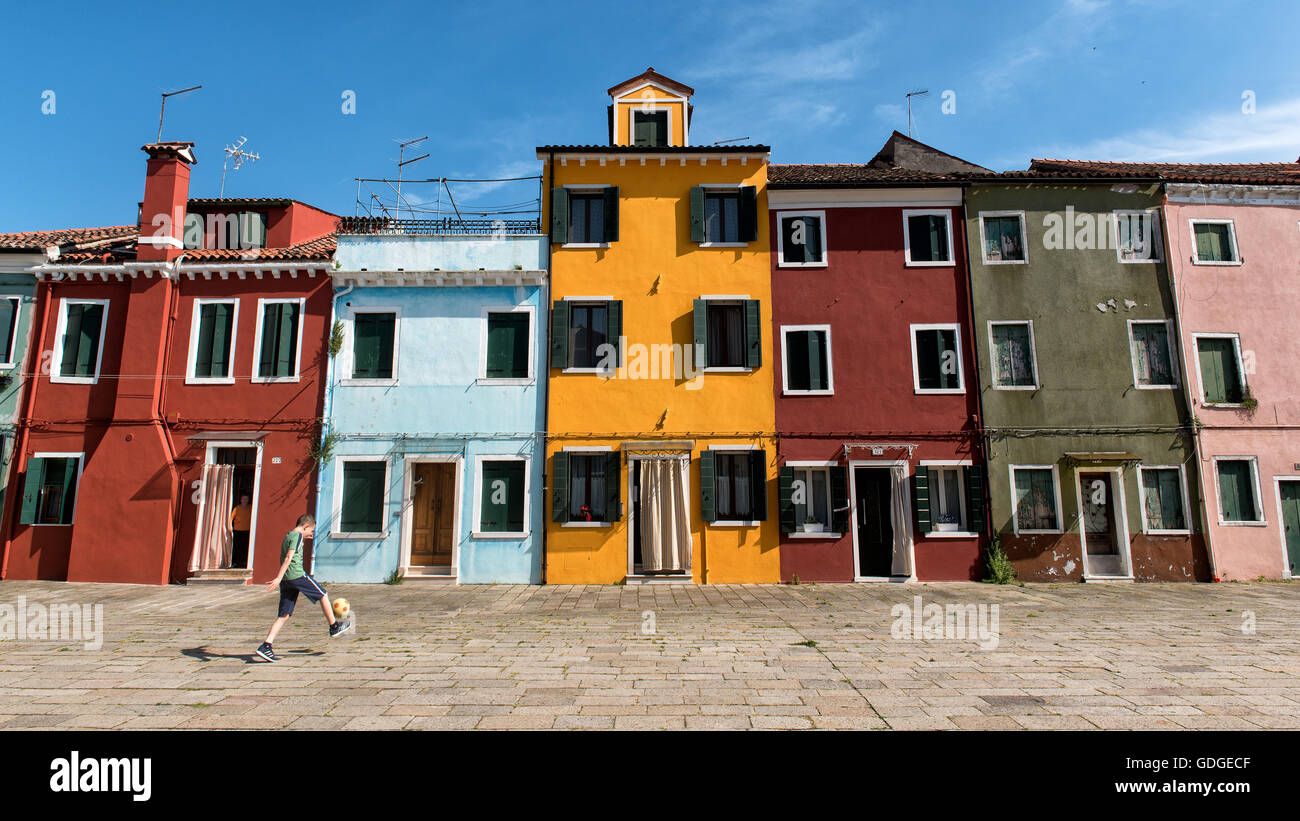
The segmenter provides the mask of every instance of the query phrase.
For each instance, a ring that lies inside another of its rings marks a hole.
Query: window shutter
[[[747,343],[746,358],[747,367],[754,368],[760,367],[762,363],[762,344],[760,300],[745,300],[746,339]]]
[[[60,376],[71,376],[76,375],[77,352],[80,339],[82,316],[84,305],[72,304],[67,306],[66,313],[65,333],[62,342],[62,355],[60,369]]]
[[[705,199],[703,187],[697,186],[690,189],[690,238],[692,242],[701,243],[705,241]]]
[[[716,481],[715,456],[712,451],[705,450],[701,453],[700,464],[701,517],[703,521],[708,522],[716,521]]]
[[[215,310],[211,347],[208,354],[209,362],[209,375],[216,377],[226,377],[230,375],[229,359],[232,352],[229,350],[233,321],[233,305],[229,303],[219,303],[213,306]]]
[[[850,525],[850,516],[851,510],[849,498],[848,477],[848,468],[836,465],[829,468],[832,516],[834,532],[842,534],[847,533]]]
[[[619,236],[619,188],[617,186],[604,188],[604,242],[608,243],[617,241]]]
[[[51,477],[52,483],[56,483],[62,487],[60,497],[61,503],[58,515],[58,524],[72,524],[72,516],[75,500],[78,459],[74,458],[58,458],[47,461],[46,474]]]
[[[263,377],[275,376],[275,357],[278,346],[278,335],[282,310],[285,306],[282,302],[264,305],[263,314],[261,349],[259,353],[259,367],[258,376]]]
[[[932,520],[929,481],[929,469],[924,466],[916,466],[915,471],[914,482],[917,512],[918,516],[917,521],[921,533],[929,533],[932,529]]]
[[[609,522],[622,520],[621,489],[621,456],[619,451],[613,451],[605,456],[604,474],[605,490],[605,521]]]
[[[780,528],[785,533],[793,533],[796,528],[796,512],[792,497],[793,493],[794,468],[783,466],[778,470],[778,504]]]
[[[28,460],[26,474],[24,482],[20,520],[20,524],[32,524],[36,522],[39,505],[40,495],[44,480],[45,460],[41,458],[32,458]]]
[[[749,464],[750,468],[750,483],[752,500],[753,520],[758,521],[767,521],[767,497],[766,472],[767,462],[766,451],[761,449],[750,452]]]
[[[569,463],[569,455],[562,451],[557,451],[553,456],[552,511],[552,521],[559,522],[568,522],[570,482]]]
[[[551,328],[551,358],[550,367],[562,369],[568,367],[569,355],[569,347],[570,309],[569,303],[565,301],[555,301],[553,305]]]
[[[824,335],[819,331],[806,332],[807,346],[808,388],[812,390],[824,390],[828,388],[829,382],[826,375],[823,371],[822,362],[825,356]]]
[[[102,320],[103,310],[103,305],[83,305],[81,314],[77,344],[75,371],[75,376],[93,376]]]
[[[568,191],[563,188],[552,188],[551,242],[563,244],[569,242],[569,230],[570,208]]]
[[[623,321],[622,316],[622,300],[613,300],[606,303],[607,309],[607,333],[606,342],[614,346],[616,351],[616,363],[620,366],[626,364],[622,360],[622,352],[620,341],[622,334]]]
[[[11,343],[13,336],[13,331],[18,319],[19,303],[18,299],[2,299],[0,303],[0,361],[10,362],[12,358],[13,350]]]
[[[982,533],[984,528],[984,474],[982,465],[965,466],[966,492],[968,528],[971,532]]]
[[[215,330],[217,305],[208,304],[200,306],[200,313],[194,375],[199,378],[206,378],[213,376],[214,334]]]
[[[276,376],[291,377],[295,372],[295,354],[298,320],[296,304],[284,303],[280,315],[276,357]]]
[[[756,186],[745,186],[740,189],[739,214],[739,242],[752,242],[757,240],[757,223],[758,217],[756,197]]]
[[[707,337],[707,301],[696,298],[693,302],[693,342],[695,366],[697,371],[703,370],[707,361],[706,357],[705,344]]]

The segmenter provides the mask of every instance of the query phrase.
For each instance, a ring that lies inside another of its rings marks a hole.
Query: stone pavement
[[[0,728],[152,728],[437,729],[458,728],[726,729],[771,728],[961,729],[1076,728],[1225,729],[1300,728],[1300,583],[986,586],[975,584],[749,586],[562,586],[332,585],[329,592],[349,598],[358,614],[355,634],[328,640],[319,609],[304,600],[275,645],[283,661],[265,664],[251,654],[275,615],[276,595],[254,588],[0,582],[0,606],[39,603],[104,604],[103,648],[87,651],[81,641],[0,640]],[[977,640],[894,638],[894,605],[911,606],[916,595],[926,604],[999,604],[997,648],[982,650]]]

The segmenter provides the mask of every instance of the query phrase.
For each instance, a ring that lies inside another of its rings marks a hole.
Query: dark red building
[[[776,394],[781,530],[781,576],[784,581],[841,582],[894,579],[963,580],[980,578],[985,532],[985,487],[962,203],[961,175],[984,170],[896,133],[869,164],[772,165],[769,172],[769,216],[773,240],[773,324],[777,355]]]
[[[4,512],[4,578],[163,584],[188,578],[270,581],[278,570],[280,540],[299,514],[314,511],[315,466],[309,452],[322,411],[333,293],[327,269],[333,253],[336,216],[288,199],[188,199],[193,143],[169,142],[143,146],[149,158],[138,232],[107,247],[67,254],[33,269],[38,282],[33,324],[33,369],[17,427],[13,484]],[[235,536],[231,514],[243,494],[250,496],[248,537]]]

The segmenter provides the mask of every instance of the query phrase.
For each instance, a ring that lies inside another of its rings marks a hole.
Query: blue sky
[[[915,137],[948,152],[997,170],[1025,167],[1031,157],[1181,161],[1295,161],[1300,154],[1300,67],[1295,48],[1295,10],[1286,0],[1205,3],[1170,0],[1052,0],[990,4],[849,2],[705,3],[668,0],[647,4],[536,3],[242,3],[222,4],[13,4],[6,10],[5,69],[0,73],[1,231],[130,223],[142,192],[144,159],[139,146],[156,138],[159,93],[201,83],[203,90],[169,100],[163,137],[197,142],[191,196],[217,195],[224,147],[242,134],[263,159],[227,177],[226,195],[289,196],[341,214],[353,214],[357,177],[393,176],[398,140],[429,135],[422,149],[433,155],[409,170],[408,176],[493,177],[536,173],[535,145],[606,141],[605,89],[650,67],[696,88],[692,138],[698,144],[741,137],[773,146],[773,162],[865,162],[895,128],[907,132],[905,92],[929,89],[914,105]],[[533,190],[467,186],[454,189],[458,202],[497,205],[532,197]],[[342,113],[344,91],[356,92],[356,114]],[[942,113],[945,91],[957,110]],[[55,113],[41,112],[52,90]],[[1242,111],[1248,91],[1255,113]]]

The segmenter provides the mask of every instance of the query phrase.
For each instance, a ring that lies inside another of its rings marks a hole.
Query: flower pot
[[[823,524],[816,522],[804,522],[802,526],[803,533],[819,533],[823,532]]]

